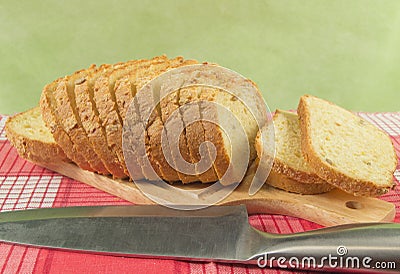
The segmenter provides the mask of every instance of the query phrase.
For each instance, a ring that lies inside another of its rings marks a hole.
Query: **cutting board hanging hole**
[[[354,209],[359,209],[363,208],[363,204],[357,201],[354,201],[350,200],[352,201],[347,201],[345,204],[347,208]]]

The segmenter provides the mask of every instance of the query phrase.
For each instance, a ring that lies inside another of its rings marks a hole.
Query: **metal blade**
[[[143,256],[181,258],[225,260],[243,260],[251,256],[252,243],[246,240],[246,233],[257,234],[249,225],[245,206],[217,206],[195,211],[180,211],[158,206],[101,206],[99,207],[78,207],[56,208],[25,210],[0,213],[0,241],[53,248],[128,256]],[[240,246],[241,252],[237,252]]]

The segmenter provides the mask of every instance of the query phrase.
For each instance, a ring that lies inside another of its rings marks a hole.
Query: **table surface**
[[[45,248],[36,248],[0,243],[0,273],[144,273],[215,273],[285,273],[289,271],[279,270],[273,271],[250,266],[228,264],[193,262],[170,260],[144,259],[119,257],[50,250]],[[14,149],[7,140],[3,129],[7,116],[0,116],[0,211],[19,210],[34,208],[103,205],[123,205],[131,203],[91,187],[30,163],[19,157]],[[322,227],[304,220],[286,216],[259,214],[249,217],[250,224],[260,230],[275,233],[291,233],[305,231]],[[398,158],[400,157],[400,113],[358,113],[362,117],[381,128],[391,136]],[[400,165],[398,165],[395,174],[396,189],[380,198],[396,204],[396,214],[395,221],[400,223]]]
[[[306,1],[286,0],[242,1],[222,0],[183,1],[169,0],[142,1],[138,0],[103,1],[58,0],[36,1],[0,1],[0,113],[9,114],[25,110],[38,104],[41,91],[45,84],[92,64],[113,63],[140,58],[150,58],[164,53],[171,57],[179,55],[201,61],[214,62],[243,74],[257,83],[272,111],[277,108],[288,109],[297,107],[299,95],[309,93],[330,100],[346,108],[361,111],[399,111],[400,69],[400,12],[400,0],[340,0],[332,1],[310,0]]]

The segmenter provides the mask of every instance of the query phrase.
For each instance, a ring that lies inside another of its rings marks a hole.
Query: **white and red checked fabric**
[[[42,248],[36,248],[0,243],[0,273],[172,273],[293,273],[289,271],[279,270],[261,269],[256,266],[250,266],[215,263],[192,262],[169,260],[130,258],[118,257],[59,251]],[[7,117],[0,115],[0,211],[17,210],[32,208],[101,205],[121,205],[130,203],[114,196],[32,164],[19,157],[16,151],[6,139],[3,128]],[[305,231],[320,228],[317,224],[300,219],[285,216],[260,214],[250,216],[250,223],[259,230],[277,233],[289,233]],[[387,132],[391,137],[395,147],[398,158],[400,158],[400,113],[358,113],[365,119]],[[400,223],[400,165],[398,164],[395,174],[395,180],[398,185],[395,189],[381,198],[396,205],[396,214],[395,221]]]

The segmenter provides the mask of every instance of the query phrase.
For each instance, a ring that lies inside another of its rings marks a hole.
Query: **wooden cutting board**
[[[327,193],[315,195],[303,195],[291,193],[284,191],[265,185],[254,196],[249,196],[248,191],[250,183],[244,181],[226,198],[219,203],[221,205],[229,205],[246,204],[249,214],[263,213],[268,214],[279,214],[297,217],[317,223],[326,226],[330,226],[349,223],[362,222],[388,222],[393,221],[395,214],[395,208],[394,204],[376,198],[360,197],[356,197],[339,190],[334,190]],[[81,169],[74,164],[61,162],[63,163],[37,163],[37,164],[71,178],[89,185],[136,204],[153,204],[155,203],[145,196],[136,186],[133,182],[121,180],[116,180]]]

